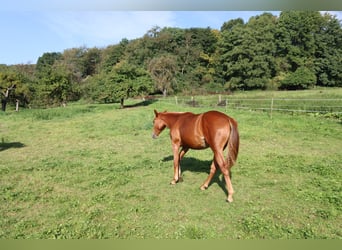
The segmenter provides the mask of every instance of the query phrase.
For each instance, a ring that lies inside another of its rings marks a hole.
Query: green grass
[[[180,104],[190,106],[216,107],[218,103],[229,108],[248,110],[256,110],[270,112],[271,108],[274,111],[280,111],[284,113],[291,113],[295,112],[304,113],[312,115],[319,115],[327,117],[333,117],[342,120],[342,88],[319,88],[315,89],[302,91],[245,91],[235,92],[228,95],[191,96],[177,96],[177,103]],[[160,100],[167,103],[176,103],[176,97],[170,97],[162,99]]]
[[[222,188],[222,176],[218,174],[207,191],[201,191],[199,187],[207,176],[212,155],[211,150],[189,151],[182,163],[184,181],[174,186],[169,185],[173,173],[170,141],[167,130],[156,140],[151,140],[153,109],[164,110],[202,112],[209,109],[204,107],[197,108],[159,101],[146,106],[139,106],[122,110],[116,105],[97,105],[73,104],[68,107],[42,110],[23,110],[19,113],[9,112],[0,114],[0,200],[0,239],[27,238],[88,238],[104,238],[137,239],[141,238],[186,239],[210,238],[215,239],[297,239],[301,238],[328,239],[342,239],[341,192],[342,141],[341,124],[337,119],[274,112],[272,120],[267,112],[228,109],[227,113],[238,120],[241,138],[241,147],[237,165],[233,167],[234,202],[230,204],[225,202],[226,195]],[[136,100],[128,100],[127,104],[135,104]],[[211,107],[224,112],[225,108]]]

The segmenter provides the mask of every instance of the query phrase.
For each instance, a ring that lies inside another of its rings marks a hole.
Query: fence
[[[305,99],[283,98],[237,98],[230,96],[214,95],[216,96],[192,96],[190,97],[186,96],[178,97],[160,98],[159,101],[167,102],[179,105],[186,105],[196,107],[212,107],[219,106],[233,109],[258,110],[268,112],[271,114],[276,111],[281,112],[285,112],[316,113],[324,114],[331,113],[342,115],[342,98],[330,99]]]

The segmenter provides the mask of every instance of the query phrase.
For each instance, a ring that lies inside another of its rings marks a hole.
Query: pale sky
[[[0,64],[36,63],[38,58],[46,52],[62,52],[67,49],[85,46],[89,48],[95,47],[102,48],[112,44],[116,44],[124,38],[131,39],[142,37],[148,30],[155,26],[164,27],[174,27],[185,28],[196,27],[220,29],[224,22],[241,17],[247,22],[249,18],[266,12],[270,12],[275,15],[279,15],[280,11],[198,11],[203,7],[198,0],[186,1],[173,0],[174,7],[166,5],[161,11],[150,10],[149,6],[154,3],[165,4],[171,1],[143,0],[124,0],[121,7],[121,1],[100,0],[96,1],[84,0],[57,0],[53,1],[39,0],[10,0],[2,2],[0,9],[0,28],[1,32],[0,45]],[[228,3],[232,0],[212,0],[212,10],[224,3]],[[335,15],[342,20],[342,11],[335,11],[331,13]],[[187,8],[188,5],[182,6],[183,2],[193,3],[192,8]],[[178,11],[182,9],[196,9],[189,11]],[[134,10],[130,12],[129,3]],[[196,1],[198,6],[193,6]],[[208,6],[208,1],[204,1]]]
[[[89,48],[94,47],[102,48],[112,44],[118,44],[123,38],[132,39],[142,37],[150,29],[155,26],[164,27],[176,27],[183,28],[198,27],[220,29],[223,23],[228,20],[240,17],[247,22],[249,17],[264,13],[251,11],[244,12],[224,11],[220,12],[202,11],[136,11],[132,12],[128,11],[5,11],[0,13],[0,29],[2,34],[0,41],[0,64],[5,64],[36,63],[37,59],[45,52],[62,52],[66,49],[84,46]]]

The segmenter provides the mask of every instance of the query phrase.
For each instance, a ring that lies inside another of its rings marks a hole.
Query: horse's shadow
[[[158,100],[154,99],[146,99],[148,100],[144,100],[138,103],[133,104],[129,105],[124,105],[124,108],[133,108],[143,106],[147,106],[152,104]]]
[[[201,160],[191,157],[187,157],[185,156],[180,162],[182,174],[183,173],[187,171],[194,172],[198,172],[205,173],[209,174],[210,170],[210,166],[212,162],[212,161],[205,160]],[[209,184],[209,188],[213,183],[219,184],[217,185],[224,191],[226,195],[228,195],[224,178],[223,178],[219,169],[218,168],[212,180]],[[164,157],[162,161],[165,162],[169,161],[173,161],[173,157],[171,154],[170,156]]]
[[[4,142],[3,138],[1,143],[0,141],[0,151],[2,151],[12,148],[20,148],[25,147],[25,144],[24,144],[20,142]]]

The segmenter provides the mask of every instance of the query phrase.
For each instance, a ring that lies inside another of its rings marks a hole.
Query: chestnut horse
[[[174,159],[173,163],[174,169],[174,176],[170,184],[176,184],[181,178],[180,161],[189,149],[204,149],[210,147],[214,154],[214,158],[210,168],[210,174],[200,188],[203,190],[207,189],[218,167],[223,175],[225,180],[228,193],[227,201],[232,203],[234,190],[232,186],[230,169],[233,166],[237,159],[239,148],[239,135],[236,121],[232,118],[218,111],[210,111],[200,114],[195,114],[188,112],[158,112],[154,110],[155,116],[153,123],[153,138],[157,138],[166,127],[170,129],[170,135],[172,146]],[[223,151],[228,146],[228,155],[226,161],[223,155]]]

